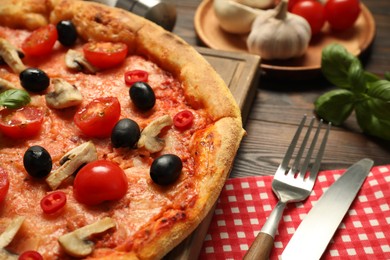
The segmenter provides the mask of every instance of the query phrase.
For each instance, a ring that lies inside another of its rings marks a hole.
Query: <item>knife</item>
[[[323,253],[349,208],[373,165],[373,160],[365,158],[356,163],[347,169],[345,173],[333,184],[329,188],[315,204],[308,214],[303,220],[286,247],[281,256],[282,260],[296,259],[309,260],[320,259]]]

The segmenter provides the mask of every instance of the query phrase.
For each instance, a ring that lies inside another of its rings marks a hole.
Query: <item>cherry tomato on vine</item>
[[[40,203],[40,205],[45,214],[50,214],[55,213],[64,207],[67,201],[66,195],[64,192],[60,191],[55,191],[48,194],[44,197],[42,199]]]
[[[43,123],[44,117],[44,113],[41,109],[34,107],[30,106],[26,106],[15,110],[13,109],[4,109],[0,111],[0,131],[5,135],[12,138],[28,138],[37,135],[39,132]]]
[[[194,119],[194,116],[192,112],[188,110],[183,110],[175,115],[173,119],[173,123],[176,128],[180,130],[185,130],[191,127],[193,123]]]
[[[75,178],[73,188],[76,200],[87,205],[96,205],[105,201],[118,200],[122,198],[126,194],[128,187],[128,183],[127,178],[123,170],[113,162],[105,160],[98,160],[89,163],[80,169]]]
[[[43,260],[43,259],[42,255],[39,252],[31,250],[30,251],[26,251],[21,254],[18,258],[18,260]]]
[[[360,4],[359,0],[328,0],[325,4],[324,8],[326,20],[328,21],[332,29],[339,30],[345,30],[352,27],[358,18],[361,11]]]
[[[147,82],[148,78],[148,72],[141,70],[134,70],[126,72],[124,76],[125,82],[128,86],[130,86],[137,82]]]
[[[311,28],[312,35],[318,34],[321,30],[326,20],[325,18],[324,7],[320,2],[310,0],[306,0],[304,1],[300,1],[296,3],[293,7],[291,12],[302,17],[306,19],[309,24]]]
[[[109,42],[89,42],[84,45],[83,48],[84,55],[88,62],[89,62],[94,66],[98,68],[103,69],[111,68],[123,62],[127,55],[128,48],[126,44],[118,42],[117,43]]]
[[[4,200],[8,192],[9,186],[9,180],[7,172],[1,167],[0,168],[0,203]]]
[[[51,52],[55,43],[58,39],[58,35],[57,30],[55,26],[51,24],[44,26],[39,28],[32,32],[25,40],[22,44],[22,49],[26,55],[37,56],[45,55]]]
[[[81,131],[86,135],[92,137],[102,138],[110,136],[112,130],[119,119],[121,111],[120,103],[116,97],[103,97],[101,98],[97,98],[93,100],[88,104],[84,107],[81,107],[76,113],[74,117],[74,122]]]

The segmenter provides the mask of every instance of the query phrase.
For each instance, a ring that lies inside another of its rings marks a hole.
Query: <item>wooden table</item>
[[[235,162],[231,177],[254,175],[270,175],[274,173],[283,156],[300,120],[304,114],[313,115],[313,103],[318,96],[334,87],[322,77],[307,81],[278,81],[271,78],[261,77],[255,94],[255,98],[247,120],[245,124],[247,135],[243,140]],[[353,115],[340,127],[333,127],[331,132],[321,168],[323,170],[345,168],[365,157],[373,159],[376,165],[390,164],[390,142],[381,140],[362,134]],[[376,0],[362,0],[374,16],[376,24],[376,36],[372,45],[362,58],[366,70],[382,77],[386,71],[390,71],[390,1]],[[194,15],[201,0],[170,0],[177,6],[177,21],[173,31],[193,46],[202,46],[196,35],[194,27]]]

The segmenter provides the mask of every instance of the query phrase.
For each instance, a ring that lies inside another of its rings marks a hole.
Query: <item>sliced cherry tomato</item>
[[[359,0],[328,0],[325,4],[324,8],[325,12],[325,16],[330,25],[332,29],[339,30],[345,30],[352,27],[355,23],[359,16],[361,10],[360,8],[360,4]]]
[[[47,214],[51,214],[56,212],[63,208],[65,205],[67,200],[66,195],[64,192],[60,191],[55,191],[48,194],[44,197],[42,199],[40,203],[42,210]]]
[[[40,108],[30,106],[26,106],[16,110],[10,109],[4,109],[0,111],[0,130],[3,134],[15,139],[20,138],[27,138],[32,137],[38,134],[40,130],[43,123],[44,117],[44,113]]]
[[[326,20],[325,17],[324,6],[319,2],[310,0],[306,0],[304,1],[300,1],[294,5],[291,12],[302,17],[306,19],[309,24],[311,28],[312,35],[318,34],[321,30]]]
[[[21,254],[18,258],[18,260],[43,260],[43,259],[42,255],[39,252],[31,250],[30,251],[26,251]]]
[[[100,98],[97,98],[92,101],[85,107],[80,108],[76,113],[74,117],[74,122],[83,133],[88,136],[93,137],[102,138],[110,136],[112,130],[119,119],[121,111],[120,103],[116,97],[104,97]]]
[[[193,113],[191,111],[187,110],[183,110],[175,115],[173,119],[173,123],[176,128],[180,130],[185,130],[191,127],[193,123],[194,117]]]
[[[9,186],[9,180],[7,172],[1,167],[0,168],[0,203],[5,200],[5,198],[8,192]]]
[[[148,78],[148,72],[141,70],[133,70],[125,73],[124,80],[125,78],[125,83],[129,86],[130,86],[137,82],[147,82]]]
[[[58,38],[57,30],[55,26],[50,24],[39,28],[32,32],[25,40],[22,44],[22,49],[26,55],[37,56],[46,55],[52,51],[54,45]]]
[[[96,205],[105,201],[118,200],[122,198],[126,194],[128,187],[128,183],[127,178],[123,170],[119,166],[112,162],[105,160],[97,160],[86,165],[80,169],[75,178],[73,187],[75,198],[81,203],[88,205]]]
[[[127,55],[127,45],[119,42],[115,43],[111,42],[90,42],[83,45],[83,50],[85,58],[94,66],[101,69],[105,69],[113,67],[123,62]]]

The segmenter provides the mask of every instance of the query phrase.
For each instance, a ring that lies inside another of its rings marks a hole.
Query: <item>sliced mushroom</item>
[[[82,103],[82,97],[81,93],[76,86],[72,85],[63,79],[59,78],[56,78],[51,81],[54,87],[54,91],[49,93],[45,95],[46,101],[48,106],[56,109],[60,109],[78,105]]]
[[[98,234],[116,226],[116,224],[114,220],[108,217],[106,217],[98,221],[89,225],[85,226],[66,234],[61,236],[58,240],[60,245],[65,251],[65,252],[74,257],[85,257],[92,253],[94,247],[94,243],[88,240],[89,237],[94,234]]]
[[[19,216],[12,220],[12,221],[7,227],[4,232],[0,235],[0,259],[11,260],[18,259],[18,255],[10,253],[5,249],[12,241],[22,225],[25,219],[25,217],[23,216]]]
[[[14,73],[18,74],[27,68],[24,65],[19,56],[18,50],[13,45],[3,38],[0,38],[0,55],[4,62],[11,68]]]
[[[11,84],[11,82],[4,79],[0,78],[0,92],[2,92],[10,89],[14,89],[16,88],[12,82]]]
[[[69,49],[65,57],[65,63],[68,68],[73,70],[80,71],[81,71],[87,74],[95,74],[98,70],[86,60],[82,53],[71,49]]]
[[[156,119],[151,122],[145,127],[141,133],[141,136],[137,144],[138,148],[146,147],[145,148],[145,149],[152,153],[155,153],[160,151],[164,148],[165,144],[165,143],[164,139],[158,137],[158,136],[163,128],[169,126],[173,124],[172,118],[168,115],[164,115]]]
[[[97,160],[97,153],[96,148],[92,142],[93,141],[89,141],[78,146],[73,149],[67,153],[61,158],[60,162],[61,166],[56,170],[51,172],[46,179],[46,181],[50,187],[54,190],[58,188],[61,184],[61,183],[75,172],[83,165],[90,162]]]

